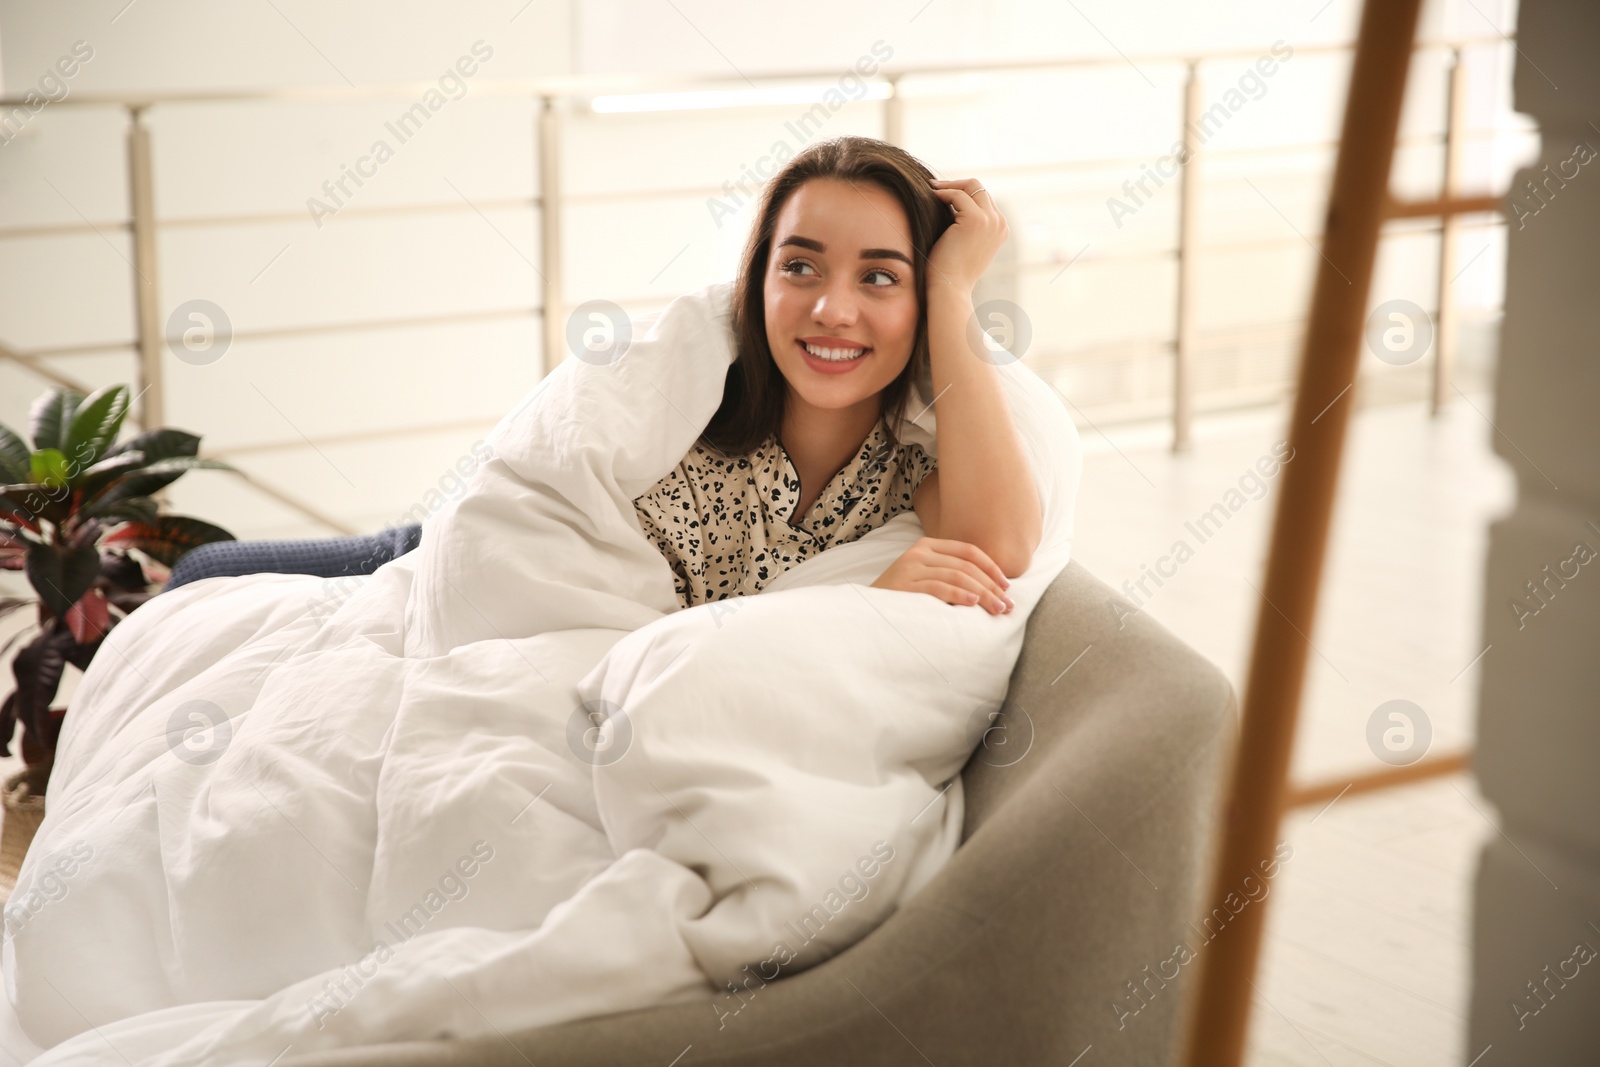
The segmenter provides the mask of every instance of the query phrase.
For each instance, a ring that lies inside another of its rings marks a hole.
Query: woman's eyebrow
[[[905,254],[894,249],[876,248],[861,249],[859,259],[890,259],[902,261],[908,265],[912,265],[910,258]],[[823,243],[810,238],[797,235],[789,235],[779,242],[779,247],[795,245],[817,252],[826,252],[826,247]]]

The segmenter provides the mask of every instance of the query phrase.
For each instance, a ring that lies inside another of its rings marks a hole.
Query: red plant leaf
[[[84,645],[92,643],[105,633],[109,627],[109,608],[105,597],[99,589],[92,589],[69,608],[64,621],[77,642]]]

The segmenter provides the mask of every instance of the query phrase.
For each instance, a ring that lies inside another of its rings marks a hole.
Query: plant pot
[[[0,799],[4,809],[0,824],[0,903],[8,899],[15,886],[21,863],[45,815],[45,797],[32,792],[31,782],[36,776],[34,772],[25,769],[5,779],[3,795]]]

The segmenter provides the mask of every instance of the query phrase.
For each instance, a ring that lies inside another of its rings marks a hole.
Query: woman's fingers
[[[999,221],[1000,217],[986,191],[981,190],[973,191],[957,188],[934,188],[934,194],[951,206],[958,212],[969,212]],[[984,198],[981,202],[979,196]]]
[[[975,569],[968,571],[962,570],[957,566],[941,566],[933,565],[925,572],[932,580],[938,580],[959,588],[978,599],[972,602],[979,602],[992,613],[1001,614],[1009,611],[1014,605],[1009,598],[994,588],[991,580]],[[966,561],[950,561],[959,565]]]
[[[1008,595],[988,573],[969,560],[947,555],[935,554],[926,561],[924,566],[940,573],[941,577],[950,578],[960,574],[963,586],[975,590],[1003,607],[1010,602]]]
[[[874,582],[874,586],[924,592],[952,605],[982,605],[990,614],[1005,614],[1014,609],[1015,604],[1005,592],[1010,583],[991,558],[976,545],[958,540],[922,537]]]
[[[933,179],[934,185],[941,186],[959,188],[975,198],[979,195],[987,192],[978,178],[963,178],[961,179]]]
[[[976,178],[932,179],[930,188],[934,195],[951,208],[955,224],[940,237],[928,260],[930,273],[944,284],[954,284],[962,288],[971,288],[988,268],[996,251],[1009,235],[1007,223],[990,194]]]
[[[949,539],[933,538],[925,538],[931,547],[948,555],[952,555],[971,562],[987,573],[1002,590],[1009,587],[1010,582],[999,567],[981,548],[969,542]]]
[[[947,575],[961,575],[968,586],[986,595],[1003,601],[1008,599],[1004,591],[989,574],[970,561],[950,556],[936,556],[926,565]]]
[[[976,178],[964,179],[934,179],[934,193],[960,210],[968,206],[961,201],[971,201],[971,208],[1004,223],[992,196],[985,186]]]
[[[920,579],[911,583],[915,591],[925,592],[947,603],[959,606],[976,604],[979,598],[977,594],[953,584],[933,579]]]
[[[975,590],[991,601],[1001,611],[1008,610],[1012,603],[1004,590],[1010,585],[1000,570],[982,550],[968,542],[947,539],[923,538],[921,564],[928,572],[937,572],[939,577],[946,580],[958,580],[963,587]]]

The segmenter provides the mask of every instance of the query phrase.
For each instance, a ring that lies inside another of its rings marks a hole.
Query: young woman
[[[735,286],[733,315],[737,352],[719,409],[682,463],[634,503],[642,526],[670,562],[683,606],[757,593],[780,573],[832,545],[852,541],[913,507],[926,533],[871,583],[877,587],[924,592],[952,605],[980,605],[992,614],[1011,611],[1007,580],[1024,572],[1040,539],[1041,512],[1037,494],[993,364],[978,353],[971,291],[1009,232],[991,197],[975,179],[938,179],[910,154],[879,140],[847,136],[810,146],[792,159],[766,188]],[[914,378],[931,374],[937,429],[938,468],[920,445],[899,441]]]

